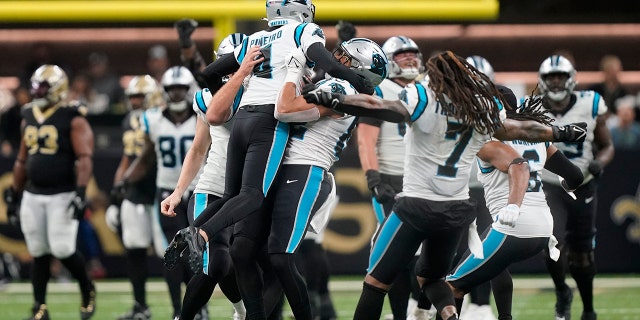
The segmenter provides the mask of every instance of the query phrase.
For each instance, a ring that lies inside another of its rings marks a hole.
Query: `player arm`
[[[495,141],[490,141],[485,144],[477,154],[480,159],[490,163],[497,169],[504,173],[507,173],[509,177],[509,191],[508,204],[515,204],[520,207],[528,186],[528,181],[530,176],[528,163],[519,153],[509,146],[501,142]]]
[[[211,144],[211,137],[209,131],[209,126],[204,121],[198,120],[196,126],[196,133],[192,144],[185,157],[177,184],[174,190],[174,193],[183,194],[187,189],[197,174],[204,162],[205,157]]]
[[[227,75],[234,73],[240,66],[236,60],[233,54],[227,54],[223,55],[208,65],[200,75],[212,93],[214,93],[220,89],[223,85],[222,78]]]
[[[86,188],[87,185],[91,177],[93,168],[93,163],[92,158],[94,150],[94,135],[89,123],[84,117],[79,116],[74,118],[71,123],[71,143],[76,156],[76,186]]]
[[[26,182],[26,163],[28,155],[27,148],[24,139],[24,129],[27,123],[23,120],[21,124],[22,137],[20,141],[17,157],[14,163],[13,170],[13,183],[12,188],[20,195],[24,189]]]
[[[366,172],[369,170],[378,170],[379,166],[376,151],[377,142],[381,127],[370,124],[359,122],[357,128],[357,140],[359,157],[362,169]]]
[[[503,122],[503,126],[496,131],[493,136],[498,139],[503,141],[518,140],[522,140],[532,142],[541,142],[554,141],[554,139],[552,127],[530,120],[524,121],[509,119],[505,119]]]
[[[606,115],[601,115],[596,118],[596,125],[594,131],[594,143],[597,147],[598,151],[595,156],[595,160],[599,162],[603,167],[610,163],[613,159],[615,151],[614,152],[614,147],[610,132],[606,124]]]
[[[574,190],[583,183],[584,177],[580,168],[576,166],[561,152],[553,145],[551,143],[547,148],[547,159],[544,168],[560,176],[565,179],[567,186],[569,190]]]
[[[210,88],[211,92],[215,92],[207,109],[206,116],[208,122],[212,125],[219,125],[223,124],[228,120],[231,113],[231,106],[238,92],[242,86],[245,78],[251,74],[255,66],[263,61],[265,58],[260,56],[260,46],[252,46],[247,52],[238,70],[233,75],[225,85],[220,88],[217,92]],[[228,54],[218,59],[219,60],[227,56],[233,57],[233,54]]]
[[[148,135],[145,135],[145,143],[141,155],[135,159],[127,169],[123,175],[122,180],[124,183],[126,180],[126,184],[134,183],[142,179],[147,172],[149,168],[151,168],[155,160],[155,156],[154,143],[150,139]]]
[[[315,62],[318,68],[320,68],[333,77],[343,79],[352,84],[359,93],[369,94],[369,95],[374,93],[374,88],[369,80],[359,76],[352,71],[347,67],[343,65],[333,57],[332,53],[327,50],[321,42],[317,42],[312,44],[311,44],[306,52],[306,56],[311,60]]]

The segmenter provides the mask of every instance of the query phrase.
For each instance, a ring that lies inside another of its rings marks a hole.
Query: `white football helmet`
[[[386,40],[382,47],[382,49],[386,55],[389,63],[389,78],[403,78],[411,80],[417,78],[420,73],[424,72],[423,58],[420,50],[416,43],[410,38],[403,36],[395,36]],[[393,59],[395,55],[403,52],[415,52],[418,60],[419,60],[417,68],[401,68]]]
[[[181,112],[187,109],[191,105],[191,101],[195,90],[195,86],[196,82],[194,77],[190,71],[186,67],[180,66],[175,66],[168,69],[162,76],[161,83],[164,89],[168,109],[172,111]]]
[[[540,67],[538,80],[540,92],[554,101],[560,101],[566,98],[572,92],[577,83],[575,79],[576,71],[571,62],[565,57],[558,55],[552,55],[543,61]],[[546,77],[551,74],[556,74],[558,73],[565,74],[569,77],[561,88],[554,88],[550,87],[546,80]]]
[[[366,38],[354,38],[340,44],[340,46],[334,50],[334,55],[346,55],[351,61],[351,69],[359,75],[371,81],[372,85],[376,86],[386,78],[388,74],[388,61],[383,51],[378,44],[371,40]]]
[[[161,95],[157,93],[160,93],[157,83],[155,79],[149,75],[142,75],[138,76],[134,76],[130,81],[125,91],[125,95],[127,96],[127,107],[131,110],[142,108],[146,109],[153,106],[156,106],[158,100],[161,100]],[[143,105],[132,105],[132,104],[129,98],[134,96],[144,96]]]
[[[68,94],[69,84],[68,78],[63,69],[56,65],[42,65],[35,71],[31,77],[31,89],[30,91],[33,97],[32,105],[36,107],[41,108],[53,105],[65,100]]]
[[[220,43],[216,51],[214,51],[216,59],[225,54],[232,53],[237,46],[241,45],[243,40],[248,36],[242,33],[233,33],[226,36]]]
[[[478,55],[474,55],[466,58],[466,61],[473,66],[479,71],[483,73],[488,77],[489,77],[492,82],[495,82],[495,77],[494,70],[490,63],[483,57]]]
[[[315,13],[315,6],[313,5],[311,0],[266,0],[266,6],[267,20],[270,27],[287,24],[291,20],[299,22],[313,22]]]

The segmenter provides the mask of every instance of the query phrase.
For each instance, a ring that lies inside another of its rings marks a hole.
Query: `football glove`
[[[114,185],[110,192],[110,203],[119,207],[124,199],[126,192],[127,185],[126,182],[119,182],[115,184]]]
[[[87,204],[85,199],[86,187],[76,187],[76,194],[69,205],[68,212],[73,219],[78,220],[83,219]]]
[[[108,228],[115,233],[117,233],[121,223],[120,216],[120,210],[119,206],[112,204],[107,208],[107,209],[105,213],[105,221],[106,223]]]
[[[389,201],[394,199],[396,193],[392,186],[386,183],[382,182],[380,174],[377,170],[367,170],[365,174],[367,179],[367,186],[371,191],[376,200],[380,203],[385,203]]]
[[[21,199],[21,197],[12,187],[8,187],[3,193],[3,197],[7,207],[7,216],[9,224],[14,226],[18,226],[20,222],[19,217],[18,210]]]
[[[567,125],[561,126],[552,126],[554,141],[559,142],[584,142],[587,135],[587,124],[584,122],[579,122],[577,123],[572,123]]]
[[[588,166],[588,170],[593,176],[597,178],[598,177],[603,173],[604,166],[601,161],[595,159],[590,161]]]
[[[197,21],[190,19],[181,19],[174,24],[179,36],[179,41],[181,48],[190,48],[193,44],[191,37],[192,33],[194,32],[198,25]]]
[[[501,224],[508,226],[515,227],[517,219],[518,219],[520,214],[519,210],[519,206],[515,204],[508,204],[508,205],[500,210],[498,214],[498,222]]]
[[[317,88],[314,84],[308,84],[303,87],[302,94],[307,103],[319,105],[334,109],[338,104],[343,102],[344,96],[340,94],[330,92],[321,90]]]

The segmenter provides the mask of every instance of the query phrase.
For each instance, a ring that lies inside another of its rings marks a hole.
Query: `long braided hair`
[[[507,108],[507,118],[520,121],[532,120],[548,126],[550,126],[555,119],[552,118],[547,115],[547,110],[543,106],[543,100],[541,95],[533,95],[537,88],[536,86],[529,97],[524,100],[519,107],[515,107]]]

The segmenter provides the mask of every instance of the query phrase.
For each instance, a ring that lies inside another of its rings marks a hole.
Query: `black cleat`
[[[571,320],[571,306],[573,298],[573,293],[571,287],[567,287],[563,290],[556,290],[555,318],[555,320]]]
[[[171,242],[166,249],[163,258],[164,265],[170,270],[174,269],[177,264],[182,256],[187,246],[185,239],[185,234],[189,234],[189,228],[185,228],[178,231]]]
[[[24,320],[50,320],[49,316],[48,311],[46,304],[40,304],[38,305],[34,305],[32,308],[32,317],[28,318]]]
[[[199,233],[199,229],[195,227],[188,227],[188,232],[184,234],[184,240],[187,244],[187,249],[188,258],[187,262],[189,267],[194,274],[201,274],[203,271],[203,254],[206,244],[205,240]]]
[[[95,312],[96,306],[96,293],[95,284],[91,283],[90,287],[88,303],[80,308],[80,315],[82,320],[87,320],[91,318]]]
[[[117,320],[150,320],[151,318],[151,312],[148,306],[144,306],[136,302],[131,310],[117,318]]]
[[[597,320],[597,313],[593,311],[591,312],[583,312],[582,317],[581,315],[581,320]]]

